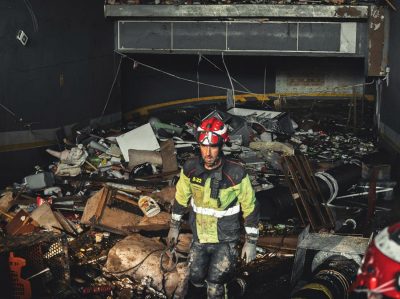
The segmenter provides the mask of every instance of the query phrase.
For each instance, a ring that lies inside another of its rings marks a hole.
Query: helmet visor
[[[209,131],[202,131],[204,132],[200,132],[199,135],[198,142],[203,145],[207,145],[216,146],[222,144],[222,138],[221,136]]]

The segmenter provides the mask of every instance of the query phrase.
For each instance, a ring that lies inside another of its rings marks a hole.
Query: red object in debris
[[[351,290],[360,291],[364,290],[369,293],[368,299],[377,294],[385,295],[386,297],[400,299],[400,222],[390,227],[387,227],[380,232],[371,243],[367,251],[362,265],[356,280],[353,284]]]
[[[21,278],[21,269],[26,266],[26,260],[19,257],[15,257],[13,252],[10,252],[9,259],[9,265],[12,283],[13,283],[13,298],[18,299],[31,299],[31,285],[29,281]]]
[[[42,205],[45,201],[44,199],[39,196],[37,196],[36,201],[36,203],[38,207]]]
[[[38,207],[42,205],[42,204],[46,202],[47,203],[51,205],[52,203],[52,197],[48,197],[47,199],[42,198],[39,196],[37,196],[37,205]]]

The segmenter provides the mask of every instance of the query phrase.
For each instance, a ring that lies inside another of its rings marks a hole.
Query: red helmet
[[[211,117],[202,121],[201,125],[197,128],[198,134],[198,142],[203,145],[221,145],[229,139],[226,125],[220,120],[215,117]]]
[[[369,294],[368,298],[376,297],[374,295],[383,295],[392,298],[400,299],[400,222],[390,227],[387,227],[380,232],[371,243],[367,251],[360,269],[356,280],[352,286],[353,290],[360,292],[364,291]]]

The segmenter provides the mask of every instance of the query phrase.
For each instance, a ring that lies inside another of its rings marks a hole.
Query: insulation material
[[[163,250],[165,250],[165,245],[155,238],[147,238],[137,234],[133,234],[118,242],[109,252],[105,266],[105,270],[111,274],[117,275],[126,275],[131,276],[136,280],[140,281],[147,276],[151,275],[152,279],[152,287],[159,291],[163,291],[163,278],[165,281],[165,292],[170,299],[173,295],[183,298],[186,291],[186,287],[188,272],[187,265],[183,263],[178,263],[176,268],[170,272],[163,273],[160,268],[160,257]],[[116,272],[127,270],[126,272],[118,273]]]
[[[148,162],[157,166],[161,166],[163,163],[162,156],[161,158],[161,153],[147,150],[140,150],[130,149],[128,150],[129,162],[128,169],[132,170],[135,166]]]

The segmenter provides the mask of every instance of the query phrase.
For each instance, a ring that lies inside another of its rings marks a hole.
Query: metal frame
[[[301,278],[304,272],[306,266],[310,267],[319,265],[330,256],[337,255],[342,255],[353,260],[358,263],[362,262],[360,258],[364,255],[367,248],[372,239],[372,234],[370,238],[366,238],[358,236],[346,236],[327,233],[309,233],[309,225],[301,232],[299,236],[292,270],[291,281],[292,286],[295,286],[296,284]],[[306,257],[307,251],[315,251],[311,265],[306,265]]]
[[[259,24],[261,20],[247,20],[225,21],[184,21],[150,20],[120,20],[116,22],[117,40],[116,46],[118,51],[126,53],[127,52],[150,52],[154,53],[159,52],[172,51],[177,53],[198,52],[220,53],[221,52],[242,54],[245,53],[294,53],[325,54],[339,54],[344,56],[361,57],[365,55],[357,53],[357,45],[354,52],[328,51],[311,51],[299,50],[299,28],[301,24],[348,24],[348,23],[329,21],[331,22],[313,21],[302,22],[298,21],[269,21],[268,24],[296,24],[297,29],[296,38],[296,50],[261,50],[263,49],[251,50],[244,49],[236,50],[228,49],[229,31],[229,24]],[[225,49],[190,49],[174,48],[174,24],[178,23],[190,23],[213,24],[225,24]],[[141,23],[145,24],[154,23],[161,23],[170,24],[170,32],[171,48],[126,48],[121,46],[121,37],[120,26],[126,23]],[[357,35],[355,41],[357,43]]]

